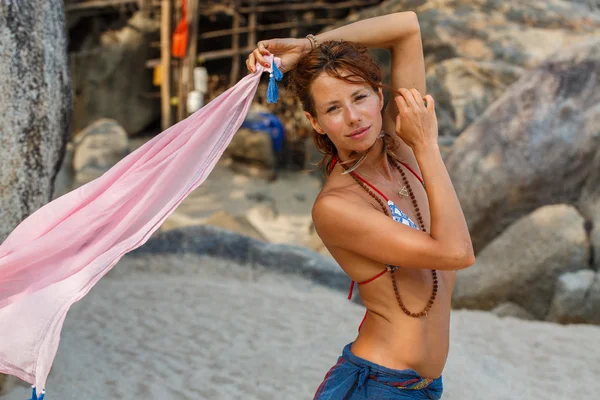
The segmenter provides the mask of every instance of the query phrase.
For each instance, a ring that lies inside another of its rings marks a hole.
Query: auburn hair
[[[288,85],[300,101],[304,110],[316,118],[314,100],[311,94],[311,86],[315,79],[324,73],[350,83],[368,83],[375,92],[386,87],[382,84],[382,72],[371,56],[366,46],[356,43],[342,40],[340,41],[325,41],[298,62],[297,67],[290,72]],[[334,144],[327,135],[322,135],[313,130],[313,140],[318,151],[324,155],[317,167],[324,170],[325,177],[329,175],[333,159],[338,153]],[[398,144],[396,138],[384,132],[384,144],[381,156],[385,153],[397,160],[401,161],[393,151]],[[359,152],[352,152],[350,160],[344,161],[344,165],[358,161],[361,157],[351,158]]]

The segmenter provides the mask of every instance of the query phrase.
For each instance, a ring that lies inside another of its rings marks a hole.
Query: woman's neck
[[[360,175],[362,171],[370,174],[374,173],[383,177],[387,180],[393,180],[392,166],[389,161],[386,151],[383,149],[384,143],[383,138],[378,138],[373,145],[367,152],[367,155],[354,171]],[[358,160],[363,154],[349,155],[352,153],[346,153],[346,155],[341,155],[341,160],[345,161],[352,158]],[[352,167],[352,164],[346,164],[347,167]]]

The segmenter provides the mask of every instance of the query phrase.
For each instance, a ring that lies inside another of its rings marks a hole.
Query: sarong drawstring
[[[370,366],[359,366],[359,371],[357,384],[357,388],[360,392],[364,387],[365,397],[366,395],[367,381],[368,380],[370,375],[371,375]]]

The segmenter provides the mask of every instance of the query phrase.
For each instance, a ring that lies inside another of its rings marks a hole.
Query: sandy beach
[[[57,356],[47,384],[47,398],[64,400],[85,398],[104,399],[138,398],[151,399],[228,399],[284,400],[310,399],[326,372],[335,362],[344,345],[353,340],[364,311],[363,307],[347,300],[343,293],[313,283],[301,277],[199,256],[161,262],[162,270],[145,271],[141,262],[126,256],[87,296],[73,306],[66,319]],[[600,326],[567,326],[497,317],[486,312],[454,311],[452,319],[451,351],[444,374],[445,400],[496,400],[535,399],[556,400],[587,399],[600,390],[600,351],[597,345],[600,338]],[[22,400],[28,398],[30,389],[21,384],[2,400]]]
[[[190,194],[161,227],[161,231],[179,227],[206,223],[213,214],[225,212],[229,215],[245,217],[266,240],[273,243],[304,244],[309,236],[309,229],[312,221],[311,214],[312,205],[321,188],[320,180],[307,172],[295,171],[281,171],[275,181],[251,177],[235,172],[230,168],[231,160],[224,156],[218,163],[205,182]]]

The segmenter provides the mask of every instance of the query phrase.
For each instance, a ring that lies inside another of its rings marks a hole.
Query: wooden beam
[[[200,53],[198,55],[198,61],[203,62],[218,59],[231,57],[232,56],[238,54],[250,53],[255,47],[247,47],[245,48],[241,48],[236,52],[233,51],[233,49],[228,49],[212,51]]]
[[[233,86],[236,82],[239,74],[240,64],[239,39],[239,35],[236,31],[239,29],[240,19],[239,13],[236,11],[239,7],[239,0],[234,0],[233,9],[234,7],[233,22],[233,30],[234,32],[232,36],[232,66],[230,72],[229,86]]]
[[[248,47],[252,46],[256,46],[256,14],[255,12],[251,12],[249,17],[248,32],[248,38],[247,45]],[[250,1],[253,6],[256,4],[256,0]]]
[[[326,3],[321,0],[313,2],[306,2],[302,4],[282,4],[262,6],[241,7],[235,11],[240,13],[257,12],[270,12],[300,10],[329,9],[338,9],[356,7],[361,7],[379,4],[380,0],[352,0],[335,3]]]
[[[198,24],[199,20],[198,5],[199,7],[199,0],[188,0],[189,30],[189,45],[186,57],[187,69],[188,76],[187,80],[186,97],[186,104],[187,102],[187,94],[194,89],[194,84],[193,71],[196,65],[197,57]],[[186,115],[188,115],[187,110],[187,103],[186,106]]]
[[[256,25],[255,30],[257,32],[262,32],[267,31],[293,28],[297,28],[305,26],[328,25],[339,21],[339,18],[324,18],[320,19],[314,20],[308,23],[303,21],[292,21],[273,24],[261,25]],[[205,39],[228,36],[234,33],[234,29],[227,29],[225,30],[220,30],[208,32],[199,35],[199,39]],[[241,27],[235,30],[235,33],[250,33],[250,26],[246,27]]]
[[[161,126],[163,131],[172,125],[172,111],[170,102],[171,98],[171,25],[172,15],[171,0],[162,0],[161,5],[161,30],[160,34],[161,50],[161,71],[162,75],[161,82]]]

